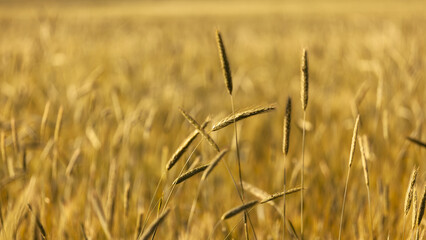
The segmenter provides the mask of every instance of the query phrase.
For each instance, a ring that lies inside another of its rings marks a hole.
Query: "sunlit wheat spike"
[[[286,156],[288,154],[290,137],[290,133],[291,125],[290,127],[291,119],[291,99],[292,98],[288,97],[285,114],[284,120],[283,135],[283,152]]]
[[[220,153],[219,152],[211,162],[208,167],[204,172],[202,176],[201,181],[204,181],[217,165],[219,162],[228,151],[228,149],[223,149]]]
[[[199,132],[198,130],[195,130],[185,139],[174,153],[166,165],[166,169],[169,170],[176,164],[181,157],[186,151],[190,145],[195,139],[198,136]],[[203,131],[210,121],[209,119],[202,124],[201,129],[202,127]]]
[[[280,193],[275,193],[268,197],[262,200],[260,203],[263,204],[276,199],[284,196],[284,192],[278,192]],[[302,189],[301,187],[298,187],[290,189],[285,192],[285,195],[287,195],[301,191]]]
[[[419,170],[415,167],[411,175],[406,195],[404,206],[404,215],[407,216],[409,212],[410,209],[413,196],[413,189],[415,184],[418,171]]]
[[[64,107],[60,106],[57,117],[56,126],[55,125],[54,140],[56,144],[59,140],[61,127],[62,123],[63,112],[63,108]]]
[[[164,220],[170,212],[170,209],[168,208],[145,230],[143,235],[139,238],[138,239],[144,240],[148,240],[154,232],[158,227]]]
[[[186,112],[181,108],[179,108],[180,111],[185,118],[194,126],[203,137],[207,139],[207,140],[210,144],[211,145],[215,148],[218,153],[220,150],[218,146],[214,141],[203,129],[195,120],[194,118],[193,118]]]
[[[349,162],[349,168],[350,168],[353,162],[354,155],[355,153],[357,137],[359,126],[359,124],[360,116],[358,115],[355,122],[355,126],[354,127],[352,140],[350,153]]]
[[[195,175],[206,170],[209,166],[209,164],[207,164],[202,166],[201,166],[188,171],[182,174],[182,175],[175,179],[176,180],[172,183],[175,185],[179,184],[190,178]]]
[[[421,200],[419,209],[418,214],[417,222],[417,226],[420,226],[421,222],[425,212],[426,202],[426,184],[424,187],[423,195]]]
[[[221,66],[225,80],[225,84],[230,95],[232,95],[233,85],[232,81],[232,77],[229,63],[222,38],[221,34],[217,29],[216,33],[216,37],[219,54],[219,55]]]
[[[358,137],[359,148],[360,148],[362,164],[364,173],[365,184],[368,186],[369,186],[369,182],[368,169],[366,157],[364,146],[364,143],[361,137]]]
[[[245,210],[249,209],[257,204],[258,204],[258,202],[257,200],[253,200],[253,201],[247,203],[234,208],[228,211],[222,215],[221,219],[222,221],[233,217],[234,216],[244,211]]]
[[[308,102],[308,92],[309,82],[308,63],[308,54],[306,49],[303,49],[302,55],[301,68],[301,98],[302,106],[303,110],[306,110]]]
[[[408,140],[413,143],[419,146],[426,148],[426,143],[423,142],[417,139],[410,137],[406,137],[407,139]]]
[[[221,129],[233,123],[236,122],[252,116],[271,111],[276,109],[276,105],[272,104],[267,106],[262,106],[254,108],[244,111],[236,113],[234,114],[236,115],[231,115],[226,117],[213,126],[212,131],[216,131]]]
[[[413,203],[412,220],[412,229],[413,231],[416,226],[417,220],[417,213],[418,215],[417,208],[417,189],[415,186],[413,189]]]

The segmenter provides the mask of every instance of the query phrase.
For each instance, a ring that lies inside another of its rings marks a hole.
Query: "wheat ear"
[[[352,165],[355,152],[357,136],[359,127],[359,122],[360,116],[358,115],[356,119],[354,128],[353,133],[351,147],[349,159],[348,170],[345,186],[343,201],[341,215],[340,222],[339,235],[338,239],[340,240],[341,239],[341,235],[343,223],[343,217],[344,213],[345,205],[346,198],[348,185],[350,174],[350,170]]]

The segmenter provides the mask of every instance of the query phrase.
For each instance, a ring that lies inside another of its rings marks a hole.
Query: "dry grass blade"
[[[219,54],[219,55],[221,66],[225,80],[225,84],[230,95],[232,95],[233,85],[232,81],[232,77],[229,63],[222,38],[221,34],[217,29],[216,33],[216,37]]]
[[[308,64],[308,57],[307,50],[305,49],[303,49],[302,57],[301,70],[301,98],[302,106],[303,110],[306,110],[308,102],[308,91],[309,83]]]
[[[202,166],[201,166],[188,171],[177,178],[175,180],[173,183],[175,185],[179,184],[190,178],[195,175],[206,170],[209,166],[209,164],[207,164]]]
[[[180,111],[185,118],[195,127],[202,136],[206,138],[209,143],[215,148],[218,153],[220,150],[218,146],[214,141],[203,129],[195,120],[194,118],[193,118],[186,112],[181,108],[179,108]]]
[[[223,150],[215,156],[215,157],[211,162],[208,167],[204,172],[202,176],[201,181],[204,181],[213,170],[215,167],[223,157],[228,151],[228,149],[225,149]]]
[[[408,140],[413,143],[414,143],[419,146],[426,148],[426,143],[423,142],[417,139],[410,137],[406,137],[407,139]]]
[[[262,204],[267,203],[271,201],[284,196],[284,192],[278,192],[280,193],[275,193],[264,199],[260,202]],[[303,189],[300,187],[296,187],[298,188],[293,188],[286,191],[285,194],[286,195],[287,195],[301,191]]]
[[[228,211],[222,215],[221,219],[222,221],[233,217],[234,216],[248,209],[249,209],[259,203],[257,202],[259,201],[255,200],[250,202],[249,202],[234,208]]]
[[[420,224],[424,215],[426,204],[426,187],[425,185],[424,190],[422,200],[421,200],[419,209],[418,214],[417,222],[417,226],[420,226]]]
[[[413,196],[413,189],[415,185],[416,179],[418,172],[418,168],[414,168],[414,169],[411,175],[408,188],[406,194],[406,196],[404,206],[404,215],[407,216],[409,212],[410,209]]]
[[[27,206],[29,210],[34,216],[35,217],[37,226],[39,229],[43,238],[43,239],[47,239],[47,235],[45,230],[38,216],[34,213],[31,205],[29,204],[27,204]]]
[[[198,136],[199,132],[198,130],[195,130],[185,139],[174,153],[166,165],[166,169],[169,170],[174,166],[181,157],[186,151],[190,145],[195,139]],[[201,129],[202,127],[203,131],[210,121],[208,120],[207,120],[202,124]]]
[[[291,119],[291,99],[292,98],[288,97],[285,114],[283,132],[283,154],[288,155],[290,137],[290,133],[291,125],[290,127]]]
[[[155,232],[158,227],[164,220],[169,213],[170,211],[170,209],[166,209],[150,226],[146,229],[143,235],[139,238],[137,239],[142,240],[148,240],[153,233]]]
[[[96,216],[97,216],[103,230],[107,239],[112,239],[111,233],[110,232],[108,228],[108,223],[105,216],[102,206],[102,205],[98,196],[94,191],[90,199],[92,204],[93,209],[95,212]]]
[[[249,117],[263,113],[265,113],[276,109],[276,108],[275,104],[272,104],[268,106],[262,106],[254,108],[244,111],[233,114],[227,117],[226,117],[213,126],[212,131],[216,131],[221,129],[233,123],[244,119]]]

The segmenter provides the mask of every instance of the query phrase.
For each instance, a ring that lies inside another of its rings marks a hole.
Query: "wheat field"
[[[0,202],[0,239],[284,239],[338,239],[341,229],[341,239],[424,239],[426,226],[423,216],[426,180],[426,125],[426,3],[422,1],[263,1],[200,1],[120,2],[0,1],[0,129],[1,133]],[[307,51],[309,83],[306,111],[301,94],[301,63],[303,49]],[[224,80],[222,52],[218,51],[216,31],[220,31],[232,79]],[[291,100],[291,118],[287,146],[283,146],[283,127],[289,97]],[[227,116],[229,125],[212,132],[213,127]],[[248,110],[242,119],[234,122],[233,114]],[[354,151],[352,162],[348,164],[352,147]],[[249,113],[254,108],[262,114]]]

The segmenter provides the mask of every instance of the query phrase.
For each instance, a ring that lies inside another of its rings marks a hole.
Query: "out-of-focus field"
[[[214,122],[231,113],[231,105],[220,67],[215,37],[216,28],[222,32],[233,75],[236,110],[262,104],[277,103],[277,110],[238,122],[243,179],[269,193],[282,192],[283,178],[282,130],[285,104],[289,95],[293,100],[290,148],[286,166],[288,188],[300,186],[302,133],[301,123],[303,115],[300,99],[300,61],[302,48],[308,48],[310,78],[305,157],[305,210],[304,217],[305,239],[336,239],[339,231],[340,215],[354,120],[358,111],[361,117],[360,135],[368,139],[369,154],[368,159],[374,239],[397,239],[402,237],[405,194],[412,169],[419,166],[417,181],[418,202],[422,197],[426,180],[426,150],[405,140],[409,136],[425,141],[426,77],[426,3],[422,1],[327,1],[169,2],[117,3],[111,2],[71,3],[43,2],[0,3],[0,130],[4,133],[6,146],[1,158],[0,181],[1,239],[41,239],[41,232],[36,219],[40,221],[49,239],[83,239],[83,230],[89,239],[104,239],[109,231],[114,239],[135,239],[138,215],[147,218],[151,201],[165,200],[189,153],[195,149],[189,163],[207,164],[217,152],[207,143],[198,138],[175,167],[166,173],[166,163],[179,145],[194,129],[179,112],[178,107],[185,109],[200,123],[209,115]],[[226,169],[220,163],[203,186],[189,234],[189,239],[224,239],[237,223],[231,236],[237,239],[245,238],[240,216],[226,221],[212,232],[223,213],[241,203]],[[359,149],[357,149],[351,172],[344,218],[343,239],[370,239],[368,203]],[[177,186],[168,204],[173,209],[156,233],[156,239],[183,239],[192,202],[196,194],[200,175]],[[268,204],[255,206],[250,215],[258,239],[279,239],[282,235],[282,216]],[[232,148],[225,158],[236,180],[238,175],[233,126],[211,134],[221,148]],[[300,193],[287,196],[287,216],[300,235]],[[55,142],[54,134],[58,111],[63,106],[62,125]],[[41,130],[46,103],[50,103],[45,131]],[[411,212],[407,218],[405,237],[411,236]],[[156,186],[163,173],[166,177],[155,196]],[[156,205],[147,225],[158,217]],[[102,228],[102,211],[110,225]],[[257,199],[246,191],[246,200]],[[17,125],[15,142],[12,120]],[[426,227],[424,220],[419,228],[421,234]],[[282,198],[274,201],[282,207]],[[130,189],[127,202],[126,188]]]

